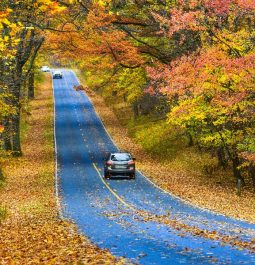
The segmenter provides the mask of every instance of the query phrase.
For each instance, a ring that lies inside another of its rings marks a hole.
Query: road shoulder
[[[143,150],[142,147],[131,138],[127,129],[121,125],[112,108],[109,107],[102,96],[90,90],[87,86],[83,86],[94,106],[96,111],[102,120],[104,125],[118,147],[122,149],[131,151],[137,159],[137,163],[138,169],[142,171],[151,181],[161,188],[182,199],[196,206],[235,218],[245,220],[252,223],[255,223],[255,218],[254,214],[255,206],[255,197],[249,192],[244,191],[241,197],[237,196],[233,188],[223,187],[213,184],[209,181],[205,181],[205,177],[197,179],[186,171],[181,168],[177,171],[171,167],[171,164],[163,163],[156,161],[157,165],[157,170],[155,170],[155,158]],[[81,78],[81,82],[85,84],[85,80],[78,72],[78,76]]]
[[[77,227],[67,220],[62,220],[58,218],[58,212],[55,195],[54,184],[54,163],[53,126],[53,108],[51,79],[48,74],[46,78],[38,87],[37,95],[35,100],[31,102],[31,113],[22,115],[25,122],[23,137],[23,156],[20,158],[10,158],[4,165],[4,171],[6,178],[6,184],[0,189],[0,198],[1,204],[6,208],[7,216],[1,223],[0,234],[0,264],[123,264],[123,261],[118,260],[107,251],[100,249],[94,245],[86,238],[78,233]]]

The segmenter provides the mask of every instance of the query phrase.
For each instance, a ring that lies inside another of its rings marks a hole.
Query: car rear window
[[[130,154],[124,153],[115,153],[117,154],[112,154],[111,156],[111,160],[114,161],[127,161],[131,160],[131,158]]]

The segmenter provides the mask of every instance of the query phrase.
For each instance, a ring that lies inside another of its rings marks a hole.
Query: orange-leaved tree
[[[255,92],[254,76],[255,72],[254,66],[255,52],[253,40],[255,35],[254,27],[255,5],[252,1],[178,1],[178,5],[171,11],[169,16],[157,16],[167,35],[171,38],[178,33],[180,45],[187,40],[186,31],[195,31],[199,33],[201,44],[199,48],[174,60],[168,66],[158,64],[148,68],[148,72],[151,78],[151,85],[149,89],[152,93],[158,90],[176,100],[168,116],[169,123],[183,127],[194,137],[200,146],[218,148],[222,164],[226,159],[231,160],[235,177],[239,180],[243,181],[241,174],[242,167],[248,166],[253,179],[255,189],[255,178],[252,161],[248,163],[243,161],[243,154],[255,153],[255,125],[255,106],[254,102]]]

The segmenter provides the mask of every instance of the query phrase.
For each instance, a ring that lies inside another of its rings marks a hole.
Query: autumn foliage
[[[254,16],[255,6],[249,1],[193,1],[189,4],[180,1],[178,6],[174,8],[168,19],[159,17],[162,23],[166,23],[167,32],[168,36],[172,36],[178,31],[180,35],[180,43],[186,40],[185,30],[197,31],[200,36],[200,46],[195,51],[181,56],[177,59],[172,61],[166,66],[159,64],[148,67],[148,73],[152,83],[148,89],[152,92],[159,91],[168,95],[169,98],[178,98],[168,115],[168,123],[183,127],[195,140],[201,146],[218,149],[221,153],[221,163],[228,159],[232,162],[234,175],[242,180],[240,169],[248,166],[252,167],[253,159],[247,155],[245,164],[243,155],[254,151],[254,113],[255,109],[254,100],[254,45],[252,41],[254,34]]]
[[[49,38],[54,45],[55,50],[61,50],[62,58],[71,57],[81,68],[85,69],[88,83],[91,87],[121,96],[133,104],[135,113],[140,114],[136,107],[148,92],[153,97],[163,97],[168,106],[167,123],[185,132],[192,143],[205,150],[214,152],[219,160],[219,165],[225,167],[231,164],[234,176],[243,182],[242,174],[250,173],[255,185],[254,166],[254,155],[255,150],[254,133],[254,106],[254,40],[255,6],[254,1],[246,0],[232,0],[224,1],[198,0],[186,1],[163,1],[159,3],[155,1],[98,1],[73,3],[65,15],[70,18],[78,17],[65,25],[67,33],[59,36],[50,34]]]
[[[254,24],[255,3],[250,0],[217,0],[139,1],[102,0],[88,1],[38,1],[14,1],[14,6],[4,0],[0,17],[0,29],[3,33],[0,42],[1,62],[8,61],[8,68],[14,78],[2,81],[10,93],[10,101],[3,100],[2,109],[6,111],[2,118],[6,131],[15,132],[19,131],[20,100],[21,80],[29,78],[36,55],[45,39],[44,50],[54,55],[53,64],[58,60],[85,70],[87,85],[106,95],[114,95],[123,98],[124,102],[132,105],[135,117],[150,112],[150,108],[159,113],[160,118],[165,117],[169,126],[187,135],[190,143],[197,146],[201,150],[215,154],[218,158],[220,167],[232,166],[235,179],[244,181],[242,174],[251,174],[255,186],[254,154],[255,150],[254,135],[254,39],[255,35]],[[18,154],[21,150],[17,133],[13,133],[10,141],[5,137],[5,146]],[[141,110],[141,106],[146,103],[146,110]],[[5,119],[6,115],[12,119]]]

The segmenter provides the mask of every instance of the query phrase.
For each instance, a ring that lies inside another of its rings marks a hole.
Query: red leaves
[[[205,7],[216,14],[225,14],[229,12],[230,8],[233,3],[233,0],[205,0]]]

